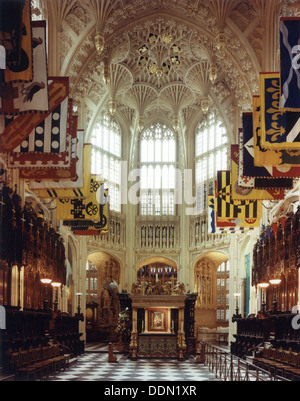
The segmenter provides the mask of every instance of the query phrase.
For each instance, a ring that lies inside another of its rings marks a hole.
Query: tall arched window
[[[119,212],[121,211],[120,196],[120,189],[121,173],[120,168],[121,164],[121,134],[120,127],[112,120],[108,114],[103,114],[101,120],[95,127],[91,135],[92,151],[91,170],[92,174],[97,174],[102,176],[105,186],[109,191],[110,209]]]
[[[228,261],[222,263],[219,267],[217,271],[217,321],[224,321],[229,322],[229,282],[230,266],[230,262]]]
[[[214,181],[218,170],[227,170],[228,154],[228,140],[226,130],[214,113],[211,113],[208,117],[199,124],[196,131],[195,140],[195,178],[197,190],[197,204],[200,212],[207,207],[207,195],[213,193],[214,187]]]
[[[176,139],[174,131],[164,125],[158,123],[151,126],[142,133],[140,139],[140,166],[141,170],[140,205],[140,215],[175,215],[175,208],[174,199],[176,180],[176,147]]]

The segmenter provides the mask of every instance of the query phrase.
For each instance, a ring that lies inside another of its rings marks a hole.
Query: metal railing
[[[243,359],[237,357],[221,348],[211,344],[202,342],[200,344],[200,354],[197,358],[198,362],[204,363],[204,365],[208,367],[209,371],[215,374],[216,378],[222,381],[291,381],[287,379],[276,375],[273,375],[269,372],[248,362]]]

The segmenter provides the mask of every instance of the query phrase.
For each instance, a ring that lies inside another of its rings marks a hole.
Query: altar
[[[150,357],[154,356],[159,357],[178,357],[177,348],[177,338],[176,334],[166,335],[162,334],[156,335],[150,334],[146,334],[140,333],[138,340],[138,355],[145,357]]]
[[[132,314],[132,326],[130,346],[132,359],[138,356],[176,357],[180,360],[184,359],[184,355],[187,348],[185,334],[185,315],[186,301],[188,297],[186,294],[166,295],[156,295],[130,294]]]

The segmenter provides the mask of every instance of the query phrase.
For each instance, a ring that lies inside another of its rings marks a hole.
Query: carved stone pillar
[[[133,307],[132,312],[132,328],[130,344],[131,358],[132,359],[134,360],[137,359],[138,344],[138,340],[137,321],[137,308],[135,307]]]
[[[184,358],[184,352],[186,349],[187,348],[185,339],[184,322],[184,308],[180,307],[182,308],[179,308],[179,317],[178,322],[179,328],[178,326],[177,343],[179,356],[178,360],[183,360]]]

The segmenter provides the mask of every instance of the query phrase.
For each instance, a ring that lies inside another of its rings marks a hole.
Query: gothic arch
[[[196,258],[193,264],[194,286],[194,292],[197,293],[195,318],[196,322],[196,326],[200,327],[205,326],[211,328],[216,328],[219,320],[218,315],[220,305],[224,305],[222,309],[225,312],[226,302],[226,297],[225,293],[221,294],[219,293],[221,280],[225,285],[226,276],[220,279],[217,272],[220,265],[228,260],[228,256],[223,251],[213,251],[209,252],[206,252]],[[226,320],[226,315],[223,311],[223,320]]]
[[[219,250],[217,251],[210,251],[204,252],[200,255],[195,258],[193,262],[193,271],[195,268],[195,266],[198,261],[202,259],[206,259],[212,261],[216,267],[216,270],[220,264],[225,261],[229,259],[229,256],[227,252],[225,251]]]
[[[154,257],[150,257],[146,258],[139,262],[136,268],[137,272],[142,266],[148,265],[152,263],[161,263],[169,265],[177,268],[177,263],[173,260],[170,258],[163,257],[157,256],[152,256]]]
[[[87,260],[93,264],[98,269],[102,279],[102,285],[110,279],[119,285],[120,283],[122,267],[122,263],[120,259],[116,256],[110,253],[103,251],[94,251],[88,254]]]

